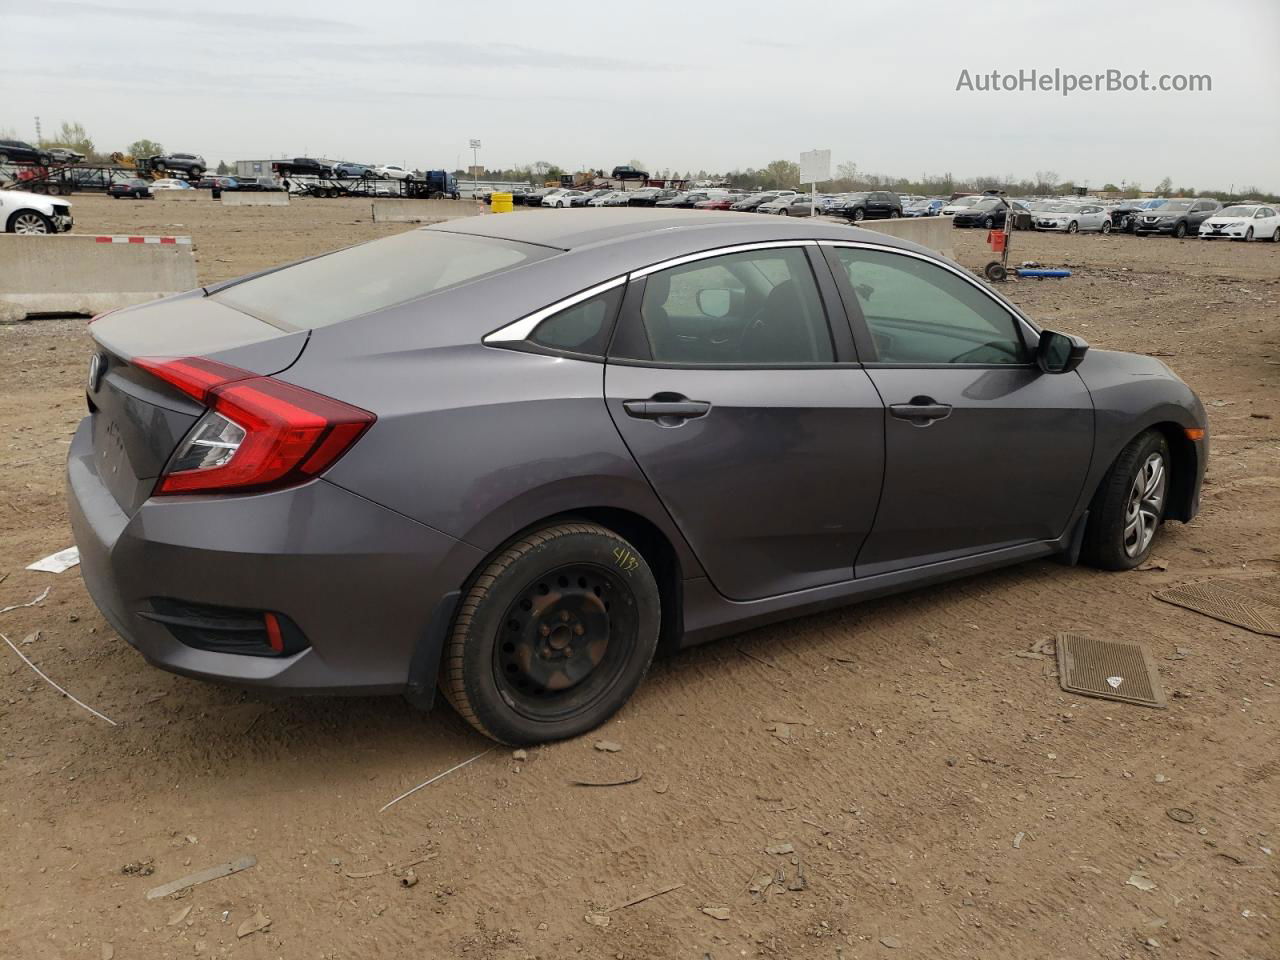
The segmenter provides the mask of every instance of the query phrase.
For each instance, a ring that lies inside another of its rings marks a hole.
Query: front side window
[[[981,290],[945,268],[914,257],[871,250],[836,248],[835,253],[847,275],[882,364],[1021,364],[1029,362],[1028,351],[1018,331],[1016,317]]]
[[[805,251],[799,246],[728,254],[659,271],[647,277],[639,313],[651,359],[658,362],[763,365],[832,362],[834,350],[818,290]]]

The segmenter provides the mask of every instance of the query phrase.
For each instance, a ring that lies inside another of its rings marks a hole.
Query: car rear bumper
[[[86,587],[107,621],[153,665],[173,672],[204,679],[297,692],[403,693],[416,648],[427,640],[430,617],[441,597],[458,588],[482,558],[481,551],[323,480],[278,492],[221,497],[203,496],[152,498],[128,517],[97,475],[88,417],[73,437],[67,468],[68,509]],[[166,625],[142,617],[156,597],[204,605],[284,614],[298,626],[311,646],[291,656],[268,657],[207,651],[180,642]]]

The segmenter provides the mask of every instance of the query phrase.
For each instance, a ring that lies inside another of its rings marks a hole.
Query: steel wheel
[[[27,235],[46,235],[52,232],[50,220],[43,215],[35,212],[26,211],[16,214],[11,222],[12,232],[16,234]]]
[[[600,695],[611,688],[637,632],[638,618],[634,603],[614,603],[629,591],[624,579],[608,569],[588,562],[559,567],[529,583],[504,614],[502,634],[494,648],[494,679],[504,700],[525,718],[550,723],[590,706]]]
[[[1077,221],[1071,221],[1068,225],[1067,229],[1067,233],[1072,234],[1078,233],[1079,227]]]
[[[1162,517],[1165,496],[1167,473],[1163,454],[1158,451],[1150,454],[1135,477],[1125,509],[1125,524],[1123,532],[1123,544],[1126,555],[1132,558],[1143,554],[1151,543]]]
[[[1247,230],[1244,238],[1246,242],[1252,242],[1254,238],[1254,232],[1253,227],[1249,227]]]
[[[661,619],[661,596],[651,568],[633,545],[609,529],[591,523],[570,521],[528,532],[507,544],[475,574],[456,615],[437,681],[458,713],[480,732],[503,743],[530,744],[576,736],[596,727],[620,708],[640,682],[656,650]]]

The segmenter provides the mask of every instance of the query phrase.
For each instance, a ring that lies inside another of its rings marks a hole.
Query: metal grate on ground
[[[1166,707],[1166,699],[1158,673],[1146,648],[1137,642],[1097,640],[1078,633],[1064,632],[1058,635],[1056,645],[1060,686],[1065,691],[1105,699],[1153,707]]]
[[[1280,637],[1280,607],[1260,602],[1242,591],[1221,581],[1208,580],[1183,584],[1152,593],[1155,598],[1224,622],[1265,636]]]

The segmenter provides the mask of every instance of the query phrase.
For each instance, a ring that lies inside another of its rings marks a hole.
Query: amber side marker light
[[[1195,441],[1199,441],[1203,439],[1206,432],[1204,428],[1191,428],[1189,427],[1184,429],[1185,436],[1190,440]]]

